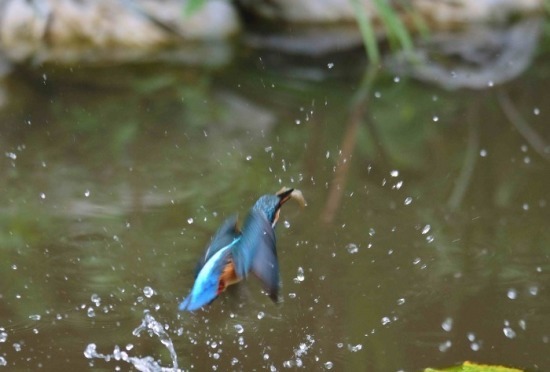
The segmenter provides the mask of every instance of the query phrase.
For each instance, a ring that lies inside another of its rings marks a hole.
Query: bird
[[[301,191],[297,189],[284,187],[275,194],[269,194],[261,196],[250,209],[240,229],[236,215],[227,218],[218,229],[207,246],[204,253],[197,264],[194,283],[189,295],[178,306],[179,311],[195,311],[211,303],[229,286],[237,283],[246,278],[250,272],[256,275],[262,283],[264,289],[273,301],[277,303],[280,288],[279,269],[276,247],[275,227],[278,221],[282,205],[291,199],[295,200],[303,207],[306,203]]]

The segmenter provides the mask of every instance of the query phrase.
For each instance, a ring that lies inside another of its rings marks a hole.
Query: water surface
[[[0,363],[13,370],[130,369],[132,365],[173,367],[168,345],[173,344],[179,368],[200,370],[307,369],[414,371],[430,366],[448,366],[467,360],[538,370],[550,370],[549,274],[550,234],[549,94],[548,53],[542,50],[526,73],[513,81],[485,89],[449,91],[382,70],[371,71],[365,84],[362,52],[301,60],[263,51],[246,51],[233,65],[214,71],[171,64],[116,67],[40,66],[19,69],[4,77],[0,125]],[[260,194],[274,193],[283,186],[300,188],[308,201],[307,209],[285,204],[277,231],[284,303],[273,305],[254,278],[226,293],[202,312],[177,313],[177,305],[190,289],[196,260],[218,225],[236,211],[242,216]]]

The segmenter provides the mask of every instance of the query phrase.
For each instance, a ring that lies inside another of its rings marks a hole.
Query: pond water
[[[361,50],[311,58],[243,48],[231,65],[212,70],[173,63],[123,66],[38,66],[15,69],[1,80],[0,130],[0,365],[11,370],[129,370],[193,369],[197,370],[312,369],[395,371],[449,366],[467,360],[535,370],[550,370],[550,293],[550,146],[549,50],[542,46],[527,71],[506,84],[489,84],[486,89],[449,91],[387,70],[368,70]],[[260,195],[275,192],[283,186],[300,188],[308,202],[306,209],[289,202],[283,209],[277,231],[283,302],[275,306],[263,292],[254,277],[228,291],[208,307],[194,313],[178,313],[177,305],[192,287],[195,263],[212,235],[224,219],[237,211],[242,217]]]

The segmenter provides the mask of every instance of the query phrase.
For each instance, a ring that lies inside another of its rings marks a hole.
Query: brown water
[[[169,346],[173,345],[179,368],[200,370],[305,369],[322,370],[416,371],[429,366],[449,366],[466,360],[550,371],[549,271],[550,239],[550,130],[548,53],[541,52],[528,71],[510,83],[479,91],[461,90],[452,92],[380,70],[371,83],[361,86],[360,51],[337,59],[271,62],[263,53],[249,53],[232,66],[214,72],[177,65],[90,68],[53,66],[17,70],[4,78],[0,125],[0,360],[9,370],[130,369],[140,365],[173,367]],[[277,231],[284,303],[273,305],[253,278],[224,295],[205,310],[194,313],[177,313],[177,304],[191,289],[195,262],[218,225],[233,212],[244,214],[260,194],[276,192],[282,185],[300,188],[309,202],[306,209],[286,204]],[[523,119],[513,124],[504,113],[506,106]]]

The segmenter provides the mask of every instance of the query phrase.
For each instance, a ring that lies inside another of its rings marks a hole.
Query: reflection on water
[[[550,329],[547,321],[550,235],[548,230],[549,140],[544,83],[547,78],[544,52],[522,79],[480,92],[461,91],[452,93],[380,72],[356,76],[356,66],[347,70],[346,58],[320,60],[315,68],[327,66],[323,79],[312,81],[291,78],[263,64],[278,58],[263,54],[247,56],[230,68],[216,73],[165,66],[81,69],[55,66],[15,72],[2,82],[10,93],[0,113],[0,305],[0,365],[17,370],[82,368],[161,370],[174,368],[228,370],[307,368],[388,371],[450,365],[467,360],[541,370],[550,369],[547,357]],[[284,185],[300,188],[308,201],[307,209],[286,208],[277,230],[283,304],[273,305],[253,279],[234,287],[201,312],[177,313],[177,304],[192,286],[195,262],[214,231],[229,214],[243,214],[259,195],[276,191]]]

